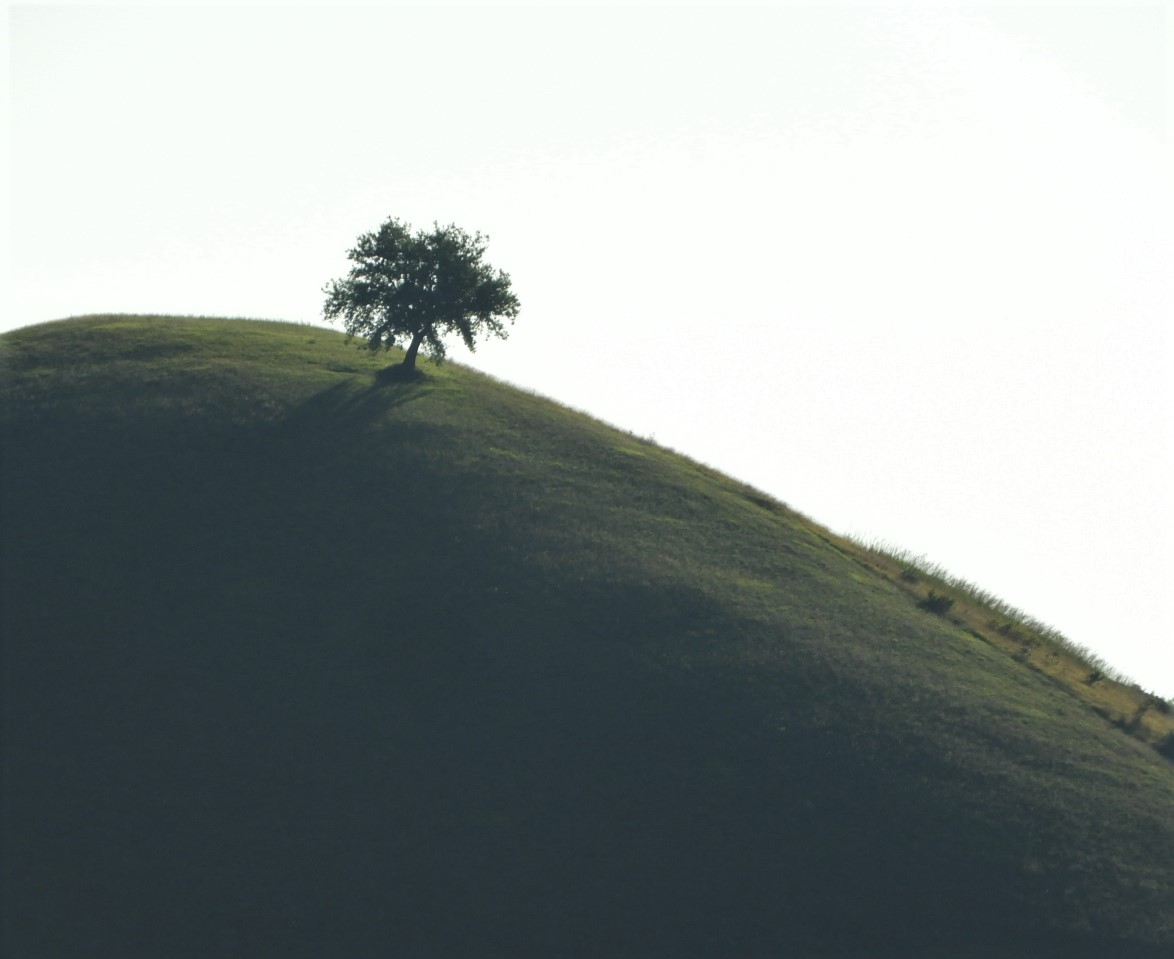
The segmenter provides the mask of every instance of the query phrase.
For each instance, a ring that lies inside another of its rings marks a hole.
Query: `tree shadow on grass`
[[[424,397],[425,377],[403,379],[384,377],[377,373],[375,383],[359,388],[352,382],[343,382],[316,393],[288,412],[277,427],[275,438],[285,444],[293,444],[296,452],[316,450],[316,456],[321,454],[319,443],[326,442],[327,448],[336,447],[341,442],[363,442],[358,438],[378,422],[386,423],[386,418],[391,412]]]
[[[377,385],[384,386],[395,384],[414,383],[422,382],[431,378],[428,373],[418,368],[407,368],[401,362],[376,371],[375,378]]]

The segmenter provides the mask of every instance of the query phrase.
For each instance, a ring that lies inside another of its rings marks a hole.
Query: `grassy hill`
[[[896,558],[836,538],[787,506],[664,449],[454,364],[405,381],[332,332],[290,324],[113,315],[28,327],[0,338],[3,446],[4,954],[25,957],[388,956],[1174,956],[1174,764],[1165,758],[1170,706],[1090,671],[1064,649],[959,594],[950,609],[925,603],[932,583]]]

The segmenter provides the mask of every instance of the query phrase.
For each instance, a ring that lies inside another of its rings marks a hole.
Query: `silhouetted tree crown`
[[[363,234],[347,255],[354,263],[346,277],[326,284],[325,318],[333,322],[342,319],[347,335],[364,338],[371,353],[406,343],[403,367],[412,371],[420,348],[439,362],[446,356],[444,337],[456,333],[470,350],[475,350],[477,339],[489,336],[508,337],[507,323],[512,323],[519,311],[519,301],[511,289],[509,275],[482,261],[489,237],[476,232],[472,235],[453,225],[412,232],[410,226],[392,217],[375,232]]]

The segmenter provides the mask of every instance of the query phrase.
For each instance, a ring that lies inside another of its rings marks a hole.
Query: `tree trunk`
[[[413,371],[415,368],[416,357],[424,336],[423,332],[415,334],[405,355],[402,366],[405,371]]]

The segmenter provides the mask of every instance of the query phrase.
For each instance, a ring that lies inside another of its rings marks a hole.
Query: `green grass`
[[[944,618],[917,608],[929,582],[902,580],[900,563],[831,534],[788,506],[661,447],[452,363],[405,381],[334,332],[302,326],[208,318],[87,317],[19,330],[0,339],[5,673],[5,933],[11,955],[881,955],[1164,955],[1174,944],[1174,766],[1087,696],[1111,684],[1071,682],[1040,653],[1017,657],[985,608],[962,595]]]
[[[843,544],[847,552],[855,552],[859,561],[906,591],[923,609],[938,596],[951,623],[966,629],[1058,685],[1113,724],[1148,745],[1174,759],[1174,717],[1171,703],[1148,691],[1116,669],[1103,658],[1067,638],[1061,632],[918,554],[886,544],[853,541]]]

